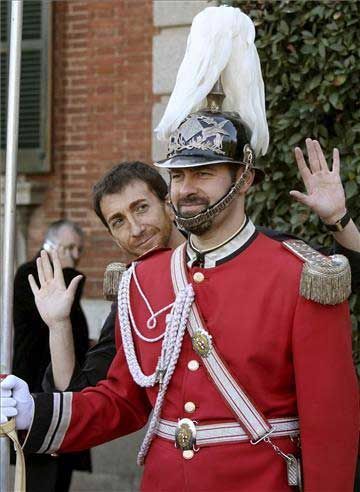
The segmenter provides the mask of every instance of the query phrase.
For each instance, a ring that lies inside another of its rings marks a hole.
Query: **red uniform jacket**
[[[357,385],[351,351],[351,332],[348,305],[326,306],[307,300],[298,295],[302,262],[280,244],[260,234],[233,258],[213,268],[190,268],[189,272],[198,305],[218,351],[234,376],[267,418],[300,416],[304,488],[305,492],[333,491],[352,492],[358,440],[358,408]],[[156,398],[158,387],[143,390],[134,383],[128,369],[120,342],[119,349],[105,381],[80,393],[36,396],[35,417],[24,448],[36,452],[72,451],[88,448],[136,430],[145,424]],[[249,442],[202,447],[191,460],[184,460],[181,452],[170,442],[155,436],[145,463],[142,491],[217,491],[275,492],[295,490],[287,485],[285,463],[266,442],[253,446]],[[193,351],[190,338],[186,332],[178,362],[168,389],[161,418],[176,421],[187,416],[201,424],[236,420],[209,378],[198,355]],[[174,300],[169,266],[171,251],[156,252],[137,266],[137,278],[155,312]],[[147,337],[155,337],[164,331],[166,312],[159,317],[157,327],[150,332],[145,323],[150,315],[133,282],[131,286],[131,302],[137,325]],[[138,359],[145,375],[154,372],[162,343],[146,343],[134,335]],[[285,452],[296,452],[296,444],[286,437],[272,440]],[[189,415],[183,407],[189,401],[196,403],[196,410]],[[198,284],[191,279],[196,271],[204,273],[204,280]],[[198,360],[200,368],[191,372],[187,365],[190,360]]]

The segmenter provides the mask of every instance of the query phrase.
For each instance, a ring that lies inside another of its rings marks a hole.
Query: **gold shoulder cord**
[[[0,425],[0,438],[4,438],[8,437],[13,443],[16,451],[16,462],[15,475],[14,492],[26,492],[26,477],[25,460],[22,448],[19,442],[16,430],[15,429],[15,419],[13,418],[7,422]]]
[[[301,278],[300,293],[304,298],[326,305],[335,305],[343,302],[351,295],[351,270],[348,260],[345,256],[336,254],[328,257],[320,253],[301,240],[287,240],[281,244],[302,260],[304,264]]]

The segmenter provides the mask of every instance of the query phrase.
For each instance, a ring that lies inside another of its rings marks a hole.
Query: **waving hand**
[[[304,156],[300,148],[295,148],[295,156],[299,171],[303,180],[307,194],[294,190],[290,191],[290,195],[300,202],[308,206],[326,223],[333,223],[340,219],[346,212],[344,189],[340,177],[340,160],[338,148],[333,150],[333,157],[332,170],[330,170],[327,163],[320,145],[318,141],[307,138],[306,143],[309,164],[306,163]]]
[[[39,288],[32,274],[28,278],[31,289],[34,295],[36,306],[43,320],[50,328],[56,324],[61,323],[69,318],[77,287],[83,275],[79,275],[72,279],[70,284],[67,289],[66,287],[58,254],[55,250],[52,255],[53,263],[53,268],[50,262],[48,254],[44,251],[41,251],[41,255],[37,260],[37,268],[40,285]]]

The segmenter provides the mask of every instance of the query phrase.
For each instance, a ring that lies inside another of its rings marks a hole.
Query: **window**
[[[50,68],[49,58],[51,43],[51,1],[27,0],[23,3],[23,18],[22,41],[20,97],[19,136],[18,172],[25,173],[40,173],[49,171],[50,167]],[[1,153],[2,171],[4,171],[5,163],[7,103],[8,45],[7,40],[10,36],[10,1],[0,1],[1,9],[1,35],[0,46],[1,80]]]

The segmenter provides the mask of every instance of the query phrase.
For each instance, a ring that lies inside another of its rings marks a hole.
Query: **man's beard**
[[[213,223],[213,219],[209,219],[199,224],[186,226],[183,225],[182,228],[187,232],[194,235],[199,236],[203,235],[211,229]]]
[[[208,208],[210,204],[207,200],[199,198],[195,196],[190,196],[184,199],[178,201],[178,210],[176,210],[176,215],[183,219],[191,218],[204,211]],[[182,225],[182,228],[187,232],[199,236],[203,235],[211,229],[214,220],[210,218],[198,224],[190,225]],[[203,205],[203,208],[194,214],[189,212],[190,213],[181,213],[181,205]]]

